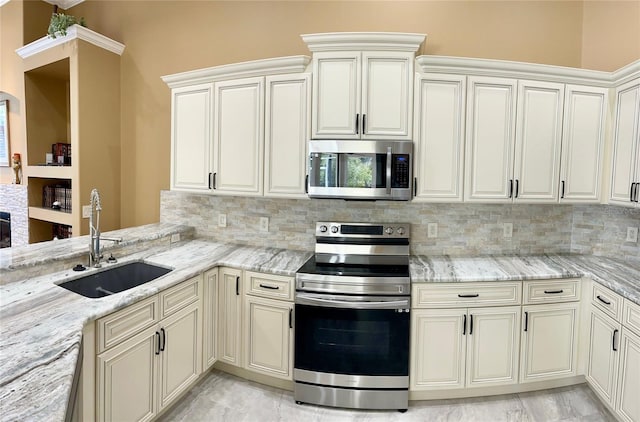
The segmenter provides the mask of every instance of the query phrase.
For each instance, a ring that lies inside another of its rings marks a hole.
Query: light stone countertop
[[[587,255],[551,255],[521,256],[482,256],[478,257],[424,256],[412,256],[410,260],[410,274],[413,283],[428,282],[464,282],[551,279],[556,279],[587,276],[635,303],[640,304],[640,266],[604,257]]]
[[[166,247],[154,246],[147,250],[134,253],[121,260],[119,264],[139,259],[174,268],[172,272],[154,281],[114,295],[98,299],[89,299],[53,285],[77,277],[78,273],[68,270],[17,281],[0,286],[0,413],[2,420],[35,420],[62,421],[65,417],[76,364],[78,360],[83,327],[87,323],[152,295],[216,266],[226,266],[243,269],[292,276],[313,253],[269,248],[250,247],[219,243],[202,239],[196,239]],[[635,302],[640,304],[640,269],[608,258],[574,255],[546,255],[526,257],[511,256],[493,257],[410,257],[412,282],[451,282],[515,280],[588,276]],[[39,245],[40,253],[46,253],[45,245]]]

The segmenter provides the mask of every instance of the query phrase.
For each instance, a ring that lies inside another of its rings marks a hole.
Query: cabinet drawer
[[[98,354],[116,345],[155,323],[160,319],[159,316],[158,295],[154,296],[129,306],[126,308],[102,318],[97,321]]]
[[[248,286],[247,290],[247,294],[269,298],[275,298],[293,301],[293,287],[294,283],[292,277],[281,276],[247,271],[245,274]]]
[[[172,314],[186,306],[198,300],[201,296],[200,292],[202,287],[202,274],[175,286],[160,293],[161,318],[164,318]]]
[[[523,285],[523,304],[556,303],[563,302],[580,301],[580,279],[566,279],[564,280],[551,280],[525,281]]]
[[[640,335],[640,305],[633,302],[628,299],[624,299],[623,309],[622,316],[622,322],[623,326],[633,331],[638,335]]]
[[[483,282],[461,283],[417,283],[412,286],[412,304],[414,308],[436,308],[487,306],[498,306],[517,305],[521,303],[521,282]]]
[[[592,283],[591,301],[592,305],[601,310],[609,316],[620,322],[622,315],[623,298],[609,289],[595,282]]]

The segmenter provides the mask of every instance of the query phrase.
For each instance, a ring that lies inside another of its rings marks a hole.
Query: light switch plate
[[[637,243],[638,241],[638,228],[636,227],[627,227],[626,238],[626,242],[632,242]]]
[[[82,208],[82,218],[90,218],[91,210],[91,205],[83,205]]]
[[[504,223],[503,228],[503,237],[506,238],[511,238],[513,233],[513,224],[511,223]]]
[[[428,223],[427,230],[427,234],[428,238],[437,238],[438,236],[438,224],[436,223]]]
[[[226,214],[219,214],[218,217],[218,226],[221,227],[226,227],[227,225],[227,218]]]

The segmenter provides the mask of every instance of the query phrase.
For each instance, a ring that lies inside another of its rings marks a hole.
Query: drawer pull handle
[[[618,351],[618,349],[616,347],[616,336],[619,330],[617,329],[615,329],[613,333],[612,340],[612,350],[614,351]]]
[[[603,303],[607,305],[611,305],[611,302],[608,301],[604,299],[599,295],[597,295],[597,299]]]
[[[558,294],[563,293],[563,289],[559,289],[561,290],[544,290],[544,293],[547,294]]]
[[[458,297],[461,298],[475,298],[479,297],[479,294],[458,294]]]
[[[259,287],[267,289],[276,290],[280,289],[280,287],[278,286],[272,286],[264,284],[259,284]]]

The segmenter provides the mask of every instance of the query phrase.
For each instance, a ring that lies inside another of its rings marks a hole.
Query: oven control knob
[[[386,234],[391,235],[393,234],[394,230],[392,227],[387,227],[385,230]]]
[[[405,233],[405,229],[403,227],[399,227],[396,231],[398,235],[403,235]]]
[[[338,226],[331,226],[331,232],[333,233],[337,233],[339,229]]]
[[[322,225],[319,227],[319,231],[322,233],[326,233],[328,229],[326,225]]]

